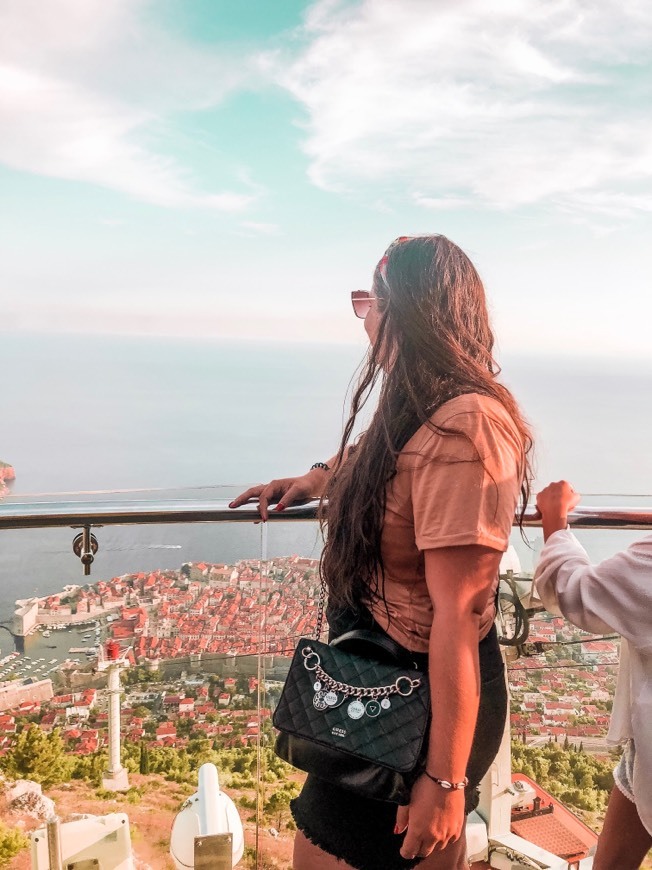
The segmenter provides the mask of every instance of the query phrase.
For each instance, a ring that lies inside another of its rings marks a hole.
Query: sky
[[[350,309],[349,291],[369,287],[374,266],[390,241],[398,235],[443,232],[469,253],[487,285],[500,352],[614,357],[652,362],[652,244],[652,4],[645,0],[366,0],[362,2],[270,0],[0,0],[0,330],[123,333],[354,343],[365,339]]]

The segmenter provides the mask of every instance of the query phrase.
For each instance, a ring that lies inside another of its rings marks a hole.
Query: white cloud
[[[629,193],[620,191],[616,192],[590,191],[585,193],[578,192],[572,202],[563,204],[564,208],[570,212],[590,211],[598,215],[619,219],[631,217],[634,213],[652,213],[652,191],[645,194]]]
[[[218,103],[227,92],[251,75],[244,63],[217,52],[207,52],[165,35],[146,15],[148,4],[140,0],[47,0],[7,0],[0,9],[0,115],[0,162],[12,168],[37,174],[92,183],[122,192],[137,199],[167,207],[200,207],[229,211],[243,210],[254,198],[250,185],[244,185],[241,191],[204,192],[188,170],[176,160],[157,151],[148,141],[170,112],[205,108]]]
[[[566,208],[593,208],[595,192],[606,198],[635,183],[642,203],[652,194],[652,128],[649,59],[652,48],[652,5],[643,0],[585,2],[522,0],[400,0],[366,0],[352,4],[323,0],[314,5],[286,51],[262,56],[261,65],[304,106],[306,113],[304,148],[310,159],[309,176],[316,185],[331,190],[355,189],[368,182],[407,195],[426,208],[457,207],[461,204],[507,208],[545,201]],[[636,197],[628,198],[630,213],[638,209]]]
[[[413,199],[415,203],[425,208],[433,210],[444,210],[473,207],[474,204],[472,200],[467,198],[450,196],[425,196],[418,192],[413,193]]]
[[[270,236],[274,236],[280,234],[280,228],[278,224],[266,222],[244,221],[240,223],[242,228],[250,232],[250,234]]]

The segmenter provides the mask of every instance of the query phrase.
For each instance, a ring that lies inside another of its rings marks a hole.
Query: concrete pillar
[[[120,664],[116,662],[108,667],[108,685],[107,689],[109,702],[108,739],[108,767],[102,779],[102,785],[106,790],[115,791],[125,791],[129,789],[128,774],[121,764],[120,751],[121,746],[120,731],[120,700],[121,696],[120,675]]]

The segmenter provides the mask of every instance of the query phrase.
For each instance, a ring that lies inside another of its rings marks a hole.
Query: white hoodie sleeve
[[[642,539],[623,551],[597,565],[592,565],[585,550],[569,530],[561,530],[551,535],[542,550],[535,573],[535,591],[548,611],[562,615],[585,631],[601,634],[614,632],[621,635],[642,652],[652,652],[652,535]]]

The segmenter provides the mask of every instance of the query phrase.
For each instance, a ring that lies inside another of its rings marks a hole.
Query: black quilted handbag
[[[341,636],[329,644],[303,637],[296,648],[279,702],[273,716],[273,723],[279,732],[275,747],[278,755],[292,765],[368,798],[408,804],[411,786],[425,766],[430,718],[428,675],[418,670],[391,638],[373,631],[355,630]]]

